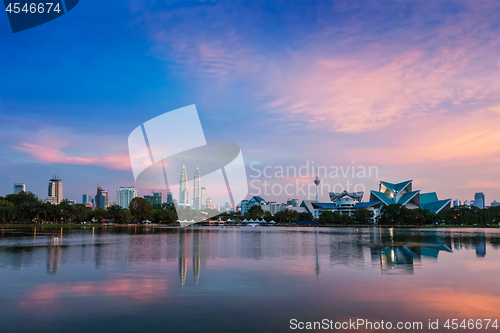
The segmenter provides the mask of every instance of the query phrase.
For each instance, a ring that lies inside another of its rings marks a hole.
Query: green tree
[[[129,205],[129,208],[130,212],[134,217],[136,221],[137,222],[141,222],[145,220],[152,220],[153,218],[153,208],[149,202],[145,199],[144,198],[136,197],[137,198],[133,198]]]
[[[4,223],[13,221],[14,211],[14,205],[13,203],[3,199],[0,199],[0,218],[3,224]]]
[[[108,206],[107,209],[108,216],[116,223],[128,223],[127,219],[130,215],[127,209],[125,209],[120,206],[116,204],[110,206]]]
[[[29,192],[21,192],[17,194],[9,194],[5,196],[5,200],[11,202],[16,206],[17,206],[23,203],[31,204],[39,200],[38,199],[33,193]]]
[[[300,212],[302,213],[298,213],[298,220],[301,221],[313,221],[314,219],[313,215],[311,213],[307,212]]]
[[[371,224],[373,221],[373,216],[374,216],[373,212],[365,208],[357,208],[354,213],[353,217],[354,217],[355,222],[362,224]]]
[[[76,204],[74,207],[73,213],[74,219],[77,222],[82,222],[86,221],[87,216],[90,209],[90,208],[82,204]]]
[[[262,208],[260,206],[256,205],[254,206],[253,206],[244,214],[245,218],[254,220],[258,218],[260,219],[264,216],[264,212]]]
[[[158,210],[154,210],[154,214],[153,219],[155,223],[174,224],[177,220],[177,216],[176,212],[169,209],[156,209]]]
[[[106,218],[107,214],[107,212],[105,208],[101,207],[102,208],[98,208],[94,209],[90,215],[91,216],[90,220],[95,220],[99,223],[102,223],[102,220]]]
[[[271,213],[269,212],[271,211],[266,211],[265,210],[264,215],[263,217],[266,222],[269,222],[273,220],[273,217]]]
[[[331,224],[340,223],[342,219],[342,216],[337,212],[327,211],[328,210],[321,212],[321,214],[319,216],[319,222],[322,224]]]

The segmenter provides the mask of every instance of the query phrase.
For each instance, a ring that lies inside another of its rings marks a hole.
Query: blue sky
[[[22,182],[41,198],[46,196],[48,180],[55,173],[63,179],[65,198],[81,201],[81,193],[94,193],[97,182],[114,196],[117,187],[135,185],[128,161],[127,136],[138,125],[162,113],[196,103],[208,141],[230,141],[240,145],[247,165],[257,161],[261,166],[300,166],[309,161],[326,166],[375,165],[379,171],[378,177],[354,180],[364,185],[366,190],[375,189],[380,179],[395,182],[414,179],[414,187],[425,191],[437,191],[440,198],[472,199],[474,192],[485,191],[487,203],[500,198],[500,135],[497,129],[500,118],[500,33],[500,5],[494,1],[391,1],[383,2],[269,1],[225,2],[81,1],[72,11],[51,22],[16,34],[12,33],[5,13],[1,15],[0,103],[0,195],[11,193],[13,182]],[[273,183],[286,184],[297,179],[273,179]],[[324,179],[324,183],[345,183],[345,179]],[[287,195],[279,195],[272,200],[285,200]]]

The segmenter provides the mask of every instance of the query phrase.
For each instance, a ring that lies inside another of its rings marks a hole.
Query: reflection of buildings
[[[485,235],[483,232],[479,232],[481,233],[478,233],[475,239],[475,244],[476,256],[479,257],[485,257],[486,255],[486,244]]]
[[[193,269],[194,281],[196,285],[198,284],[200,275],[201,257],[201,237],[202,231],[200,230],[196,230],[194,231],[193,232]]]
[[[61,263],[62,251],[62,246],[53,245],[48,247],[48,251],[46,269],[48,274],[52,274],[52,275],[56,274],[59,269]]]
[[[188,233],[185,231],[179,233],[179,271],[181,283],[183,287],[186,281],[187,267],[188,247],[187,249],[188,243]]]
[[[409,235],[403,230],[399,235],[395,229],[378,229],[372,233],[371,253],[372,261],[375,262],[380,261],[382,274],[413,274],[415,262],[420,261],[422,257],[432,258],[436,260],[440,251],[452,252],[451,246],[452,242],[451,237],[438,236],[436,233],[424,233],[416,232]]]

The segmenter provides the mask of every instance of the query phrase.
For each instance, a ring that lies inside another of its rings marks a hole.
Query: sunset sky
[[[436,191],[440,199],[472,200],[475,192],[484,192],[487,206],[495,199],[500,200],[500,3],[496,1],[271,1],[225,2],[81,1],[72,11],[53,21],[13,35],[5,12],[1,14],[0,48],[0,196],[12,193],[13,182],[21,182],[42,199],[46,198],[49,179],[56,173],[63,179],[65,198],[81,202],[83,193],[95,194],[97,183],[109,192],[112,201],[119,186],[134,186],[126,138],[138,125],[165,112],[192,104],[197,106],[207,141],[228,141],[240,144],[250,180],[256,179],[250,164],[256,162],[260,169],[312,164],[329,167],[377,166],[378,177],[351,179],[322,177],[325,184],[361,183],[366,190],[364,199],[369,200],[369,189],[377,189],[378,181],[398,182],[413,179],[414,188],[425,192]],[[280,178],[267,180],[271,183],[312,183],[313,174],[303,179]],[[267,196],[261,194],[266,200],[282,202],[288,195]],[[322,193],[321,200],[328,201],[328,193]],[[139,189],[142,196],[150,191]],[[183,138],[168,138],[173,142]]]

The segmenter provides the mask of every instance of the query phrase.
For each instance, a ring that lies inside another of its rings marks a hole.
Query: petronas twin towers
[[[189,194],[187,187],[187,172],[184,163],[181,170],[179,192],[179,204],[184,205],[190,205]],[[201,209],[201,193],[200,172],[199,167],[197,167],[195,171],[194,178],[193,201],[193,208],[199,210]]]

